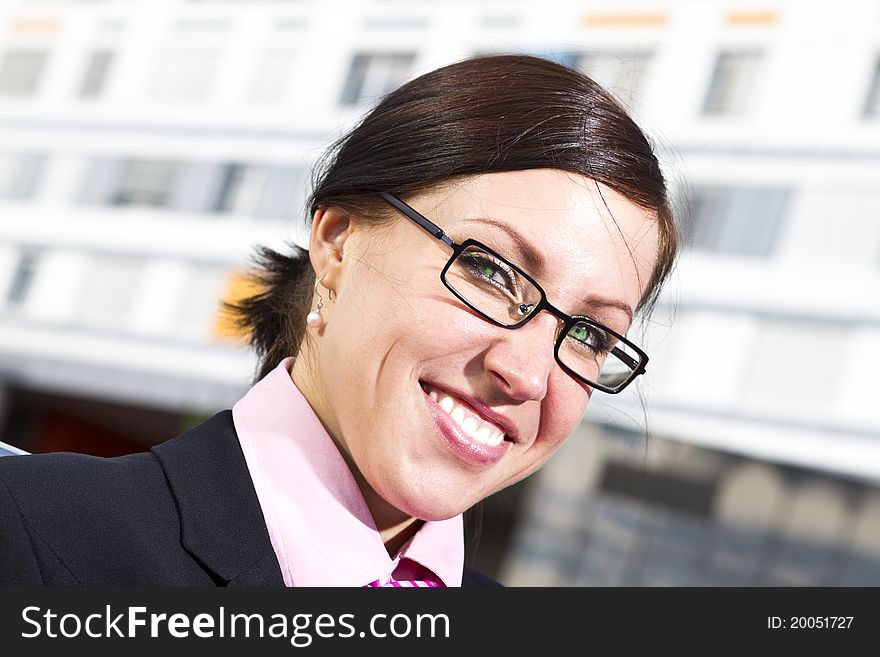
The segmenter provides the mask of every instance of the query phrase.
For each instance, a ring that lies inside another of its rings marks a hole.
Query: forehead
[[[553,303],[573,312],[572,303],[577,303],[589,293],[600,293],[614,300],[625,301],[633,310],[641,297],[657,258],[658,238],[656,215],[636,205],[608,187],[584,176],[556,170],[541,169],[487,174],[469,178],[434,191],[412,202],[458,242],[470,237],[484,242],[524,268],[544,286]],[[516,231],[543,261],[543,267],[529,259],[509,233]]]

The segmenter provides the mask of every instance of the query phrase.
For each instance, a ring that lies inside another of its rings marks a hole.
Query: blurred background
[[[491,499],[469,520],[468,561],[509,585],[640,586],[880,586],[880,214],[880,3],[875,0],[607,0],[603,1],[449,0],[0,0],[0,438],[12,452],[69,450],[104,455],[143,451],[235,402],[252,383],[256,359],[220,311],[219,302],[248,294],[244,273],[255,245],[306,244],[302,207],[313,164],[330,142],[359,118],[379,96],[418,74],[472,54],[504,52],[537,54],[582,70],[615,93],[654,140],[674,195],[688,247],[653,316],[636,329],[652,359],[647,374],[632,394],[595,396],[578,432],[538,474]]]

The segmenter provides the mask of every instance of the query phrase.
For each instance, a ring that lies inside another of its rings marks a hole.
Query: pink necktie
[[[397,580],[392,578],[384,579],[384,580],[380,578],[365,585],[365,587],[397,587],[401,588],[408,587],[441,587],[441,585],[437,582],[429,580],[415,580],[407,579]]]
[[[402,588],[406,587],[421,588],[441,588],[445,585],[430,569],[404,556],[391,574],[377,579],[365,585],[365,587],[389,587]]]

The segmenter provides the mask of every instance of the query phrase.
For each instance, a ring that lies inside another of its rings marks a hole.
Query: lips
[[[490,447],[496,447],[504,441],[504,434],[501,428],[491,423],[487,422],[459,400],[433,388],[426,386],[426,393],[457,427],[459,431],[477,443]]]
[[[444,447],[461,463],[472,469],[474,467],[482,470],[492,466],[501,460],[508,452],[512,443],[505,439],[500,427],[487,423],[480,416],[474,416],[470,410],[465,415],[461,399],[454,402],[444,393],[441,402],[448,407],[452,405],[452,413],[448,413],[434,397],[440,397],[441,394],[437,389],[422,384],[426,415],[433,421],[437,431],[436,434]],[[476,417],[480,417],[481,428],[464,426],[468,423],[477,422]],[[483,432],[481,437],[478,432]]]
[[[439,384],[420,381],[420,385],[425,393],[429,395],[459,426],[467,434],[480,442],[491,444],[496,444],[502,441],[517,442],[518,432],[514,424],[506,417],[494,411],[478,399],[466,393],[459,392]]]

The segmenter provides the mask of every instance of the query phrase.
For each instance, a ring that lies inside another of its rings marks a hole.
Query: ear
[[[318,208],[313,217],[309,246],[309,257],[317,277],[325,276],[321,284],[328,289],[337,289],[341,276],[346,242],[353,231],[353,226],[349,216],[341,210],[331,206]]]

